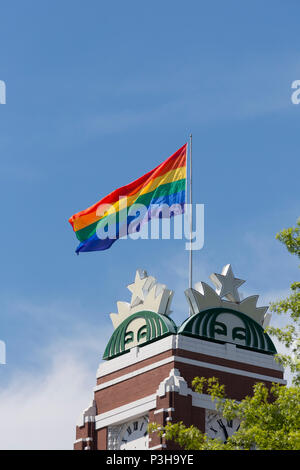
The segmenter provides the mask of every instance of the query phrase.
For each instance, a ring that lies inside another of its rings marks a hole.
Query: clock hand
[[[220,427],[223,431],[226,441],[227,441],[228,437],[229,437],[225,426],[221,419],[217,420],[217,421]]]
[[[217,430],[212,427],[210,427],[211,430],[216,434],[217,434]]]

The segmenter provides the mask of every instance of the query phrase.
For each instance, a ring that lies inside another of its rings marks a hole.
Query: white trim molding
[[[283,372],[284,370],[282,366],[276,362],[273,356],[263,353],[247,350],[230,343],[220,343],[207,341],[182,335],[171,335],[142,347],[134,347],[128,352],[114,359],[107,361],[103,361],[99,366],[97,372],[97,379],[101,378],[125,368],[139,363],[147,359],[152,358],[167,351],[178,349],[210,356],[215,358],[224,359],[267,369]]]
[[[158,410],[156,410],[154,411],[154,415],[159,414],[165,412],[170,412],[174,411],[174,408],[170,407],[172,408],[162,408]]]
[[[273,382],[278,383],[285,385],[287,382],[283,379],[266,375],[255,373],[245,370],[237,369],[210,363],[200,361],[182,357],[178,356],[174,356],[176,362],[179,362],[187,364],[194,365],[197,367],[209,368],[211,369],[238,375],[249,377],[260,380]]]
[[[155,362],[147,366],[141,368],[135,371],[128,373],[116,378],[98,385],[94,387],[94,391],[96,392],[99,390],[106,388],[115,384],[134,377],[154,369],[158,367],[160,367],[173,361],[175,356],[171,356],[167,358],[160,361]]]
[[[187,358],[180,356],[171,356],[167,358],[160,361],[158,361],[129,373],[120,376],[116,378],[98,385],[94,389],[95,392],[104,389],[121,382],[127,380],[144,373],[167,364],[174,362],[192,365],[198,367],[211,369],[247,377],[247,376],[255,379],[283,384],[285,385],[287,382],[283,379],[278,378],[267,375],[260,374],[252,372],[246,370],[238,369],[231,367],[222,366],[217,364],[205,362]]]
[[[97,371],[96,378],[100,378],[112,373],[120,370],[129,366],[140,362],[147,359],[151,358],[156,355],[160,354],[166,351],[174,349],[176,344],[176,335],[171,335],[154,342],[141,347],[136,346],[129,351],[113,359],[107,361],[103,361],[99,366]]]
[[[75,444],[80,442],[84,442],[93,441],[93,438],[89,437],[85,437],[87,438],[81,438],[76,440],[75,443]]]
[[[98,414],[95,419],[95,429],[97,430],[108,426],[120,424],[134,418],[142,415],[146,413],[150,410],[156,408],[156,394],[153,394],[140,399],[106,412]]]

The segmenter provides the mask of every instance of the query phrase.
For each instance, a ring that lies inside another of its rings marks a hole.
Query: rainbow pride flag
[[[143,205],[147,213],[143,217],[142,224],[154,217],[163,217],[158,209],[164,205],[182,207],[180,213],[184,212],[186,185],[186,165],[187,143],[165,161],[149,172],[129,184],[115,190],[90,207],[73,215],[69,220],[80,243],[76,249],[76,253],[108,249],[118,238],[124,237],[134,230],[139,231],[141,224],[141,217],[134,208]],[[169,217],[177,214],[172,212]],[[139,219],[138,225],[133,224]]]

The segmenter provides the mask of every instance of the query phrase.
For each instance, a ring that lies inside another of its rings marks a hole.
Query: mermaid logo
[[[103,359],[111,359],[130,350],[133,347],[143,345],[171,334],[176,334],[176,325],[169,317],[149,311],[141,311],[130,316],[121,323],[116,329],[111,337],[103,355]]]
[[[268,306],[261,307],[257,306],[259,296],[254,294],[241,300],[238,289],[245,281],[234,276],[232,268],[230,264],[223,267],[221,274],[213,273],[209,276],[216,287],[216,291],[203,281],[195,284],[194,288],[189,288],[185,292],[190,308],[191,315],[181,326],[178,331],[179,334],[191,336],[214,341],[234,343],[239,347],[251,349],[270,354],[276,354],[275,346],[269,336],[264,332],[269,323],[271,315],[267,312]]]
[[[171,290],[167,289],[165,285],[159,284],[153,276],[149,276],[145,270],[137,269],[135,277],[135,281],[127,287],[132,294],[130,303],[121,301],[117,302],[118,313],[111,313],[110,316],[115,330],[108,343],[104,353],[103,359],[111,359],[121,354],[125,353],[135,346],[142,346],[155,340],[171,334],[176,334],[177,328],[174,322],[169,318],[170,310],[170,306],[173,294]]]
[[[178,329],[169,316],[173,292],[164,285],[158,283],[154,277],[150,276],[143,270],[137,270],[134,282],[127,286],[132,295],[130,302],[117,302],[118,313],[111,313],[110,316],[115,330],[108,343],[104,353],[103,359],[111,359],[125,353],[135,346],[142,346],[165,336],[173,334],[180,334],[218,342],[235,344],[239,347],[253,350],[269,354],[276,354],[276,349],[270,337],[264,331],[270,320],[270,314],[267,313],[268,307],[257,307],[258,295],[253,295],[241,300],[237,289],[245,281],[235,278],[230,263],[223,268],[222,274],[212,273],[211,278],[216,287],[216,291],[204,282],[197,283],[194,288],[189,288],[185,292],[190,308],[190,316]]]
[[[263,327],[253,319],[241,312],[227,308],[221,307],[219,308],[210,308],[188,318],[181,326],[178,331],[179,334],[222,342],[228,342],[233,343],[240,347],[252,349],[270,354],[276,354],[275,346],[270,338],[264,331]]]

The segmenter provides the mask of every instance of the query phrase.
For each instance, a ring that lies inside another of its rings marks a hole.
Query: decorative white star
[[[132,294],[131,302],[130,304],[132,308],[144,302],[147,295],[149,291],[155,283],[155,278],[151,276],[148,276],[146,270],[137,269],[135,277],[135,282],[127,286]]]
[[[230,263],[222,268],[222,274],[213,273],[209,276],[216,287],[216,291],[220,298],[225,296],[229,301],[234,302],[240,302],[240,297],[238,291],[238,287],[240,287],[245,281],[234,277],[232,269]]]

